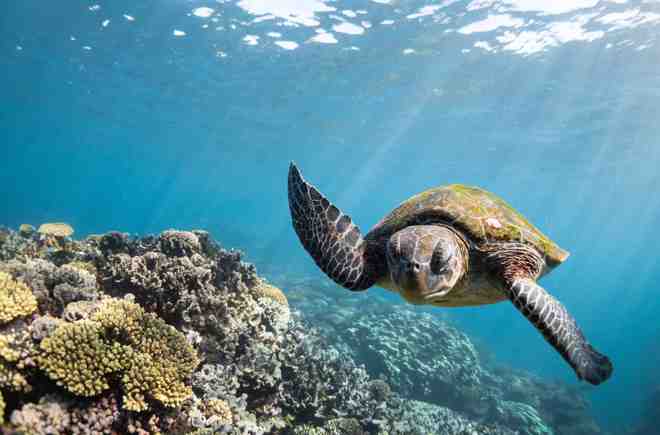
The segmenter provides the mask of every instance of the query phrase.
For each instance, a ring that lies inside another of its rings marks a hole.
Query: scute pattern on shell
[[[477,247],[491,243],[516,242],[532,245],[543,255],[550,266],[556,266],[566,259],[569,253],[558,246],[505,201],[493,194],[480,188],[455,184],[427,190],[408,199],[380,221],[366,236],[366,240],[375,240],[384,238],[405,227],[416,224],[445,223],[454,227],[464,233]]]

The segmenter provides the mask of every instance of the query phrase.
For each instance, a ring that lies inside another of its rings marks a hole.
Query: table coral
[[[59,222],[57,223],[45,223],[41,225],[38,229],[38,233],[45,235],[60,238],[70,237],[74,232],[73,228],[68,224]]]

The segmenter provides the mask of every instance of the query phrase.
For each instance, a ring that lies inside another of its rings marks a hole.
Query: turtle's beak
[[[427,284],[426,273],[423,269],[413,264],[409,264],[403,269],[400,279],[401,295],[409,302],[415,304],[425,304],[424,297],[429,291]]]

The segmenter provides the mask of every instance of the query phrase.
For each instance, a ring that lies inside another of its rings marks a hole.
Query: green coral
[[[192,394],[192,389],[183,382],[190,376],[199,362],[196,353],[182,334],[152,313],[147,313],[138,305],[127,300],[105,299],[89,318],[60,326],[53,334],[43,340],[41,344],[42,353],[38,358],[38,364],[51,378],[73,393],[84,396],[94,396],[109,388],[110,379],[119,379],[124,393],[123,406],[126,410],[141,411],[148,409],[147,398],[152,399],[170,407],[177,407]]]
[[[22,283],[14,280],[10,275],[4,272],[0,272],[0,324],[5,324],[19,317],[26,316],[33,313],[37,308],[37,301],[29,287]]]

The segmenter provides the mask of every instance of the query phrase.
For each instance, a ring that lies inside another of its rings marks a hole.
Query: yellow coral
[[[0,386],[16,391],[22,391],[27,392],[31,390],[31,387],[28,382],[26,378],[17,370],[4,362],[0,361]]]
[[[225,400],[217,399],[210,399],[205,403],[204,412],[206,418],[209,419],[213,418],[218,422],[224,424],[231,424],[233,420],[233,415],[231,410],[228,404]]]
[[[108,375],[122,370],[124,361],[130,357],[131,351],[128,347],[104,338],[102,326],[95,322],[87,320],[81,320],[76,322],[64,324],[56,329],[54,333],[42,340],[41,345],[42,354],[38,356],[38,365],[53,379],[73,393],[84,396],[93,396],[109,388]]]
[[[34,312],[37,308],[37,302],[30,289],[25,284],[15,281],[8,273],[0,272],[0,324],[7,323],[12,320],[19,317],[26,316]]]
[[[288,307],[288,301],[285,295],[282,290],[264,281],[260,281],[255,287],[254,290],[259,297],[263,297],[271,299],[283,305]]]
[[[73,228],[68,224],[59,222],[61,223],[45,223],[39,226],[38,232],[45,235],[60,238],[70,237],[74,232]]]
[[[91,317],[100,323],[108,330],[124,333],[130,346],[136,353],[123,377],[127,399],[124,404],[124,408],[136,411],[146,409],[145,394],[150,396],[167,406],[177,407],[192,394],[191,388],[183,383],[184,379],[192,374],[199,361],[194,350],[181,333],[152,313],[145,313],[139,305],[123,300],[112,299],[104,302],[104,307]]]
[[[159,401],[166,406],[177,407],[192,394],[192,389],[183,382],[190,376],[199,362],[196,353],[181,333],[153,314],[147,313],[138,305],[127,300],[107,299],[102,302],[96,311],[86,320],[81,320],[61,326],[41,343],[42,354],[38,361],[39,365],[53,379],[73,393],[86,396],[95,395],[108,388],[108,377],[115,374],[119,377],[124,393],[124,408],[133,411],[142,411],[148,409],[147,398]]]
[[[14,391],[27,392],[31,391],[31,387],[23,373],[18,370],[26,367],[25,363],[30,360],[34,353],[34,349],[30,335],[27,331],[13,331],[15,332],[4,334],[0,334],[0,389],[4,390],[6,389]]]

